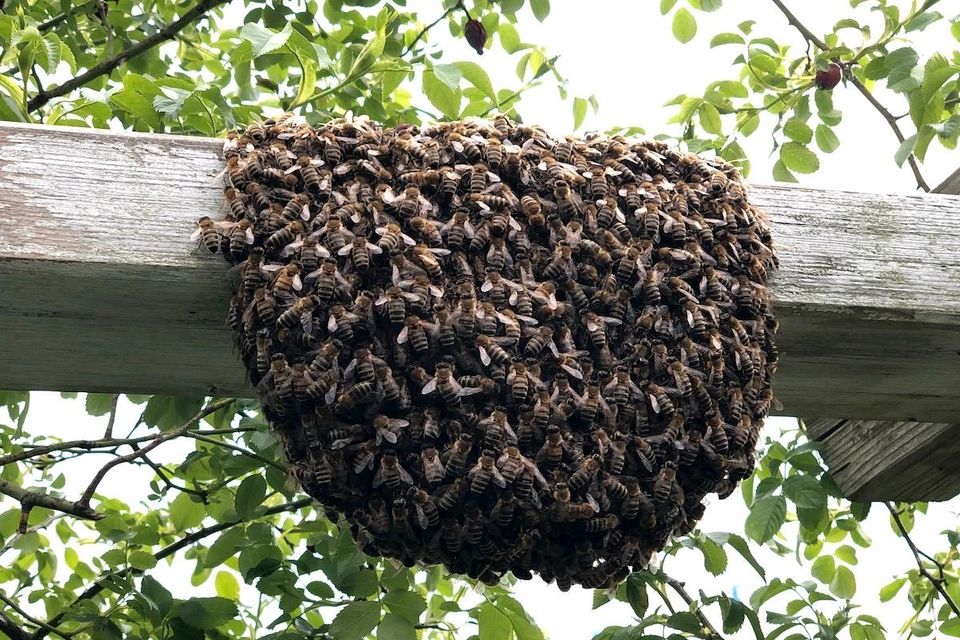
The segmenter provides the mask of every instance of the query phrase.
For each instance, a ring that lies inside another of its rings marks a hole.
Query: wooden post
[[[251,391],[235,356],[224,318],[230,293],[228,267],[221,257],[198,253],[188,239],[198,216],[219,216],[223,195],[217,177],[223,167],[218,140],[2,123],[0,133],[0,388],[79,390],[138,393],[250,395]],[[789,415],[911,422],[919,432],[929,423],[950,423],[960,412],[960,240],[955,231],[960,198],[948,195],[883,195],[755,185],[749,199],[770,214],[783,266],[772,283],[781,329],[782,365],[773,387]]]

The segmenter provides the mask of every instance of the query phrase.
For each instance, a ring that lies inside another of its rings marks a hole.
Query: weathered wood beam
[[[820,443],[820,450],[831,470],[832,475],[847,496],[859,500],[897,500],[901,501],[946,500],[960,493],[960,477],[955,460],[960,451],[960,424],[877,421],[865,420],[822,419],[807,423],[809,435]],[[960,168],[934,189],[934,193],[960,195]]]
[[[216,177],[222,166],[219,140],[5,124],[0,125],[0,388],[79,390],[179,394],[250,394],[223,320],[229,295],[228,268],[220,257],[197,254],[188,238],[199,215],[217,215],[223,198]],[[848,416],[863,419],[950,421],[960,410],[960,240],[954,231],[960,198],[949,196],[881,195],[756,185],[749,197],[771,215],[783,265],[773,284],[781,328],[782,367],[774,386],[788,414],[812,417]]]

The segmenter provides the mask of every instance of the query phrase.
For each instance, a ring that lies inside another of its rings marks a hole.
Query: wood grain
[[[178,394],[249,394],[223,319],[229,295],[228,267],[221,258],[197,254],[188,238],[199,215],[217,216],[223,198],[215,176],[221,171],[220,142],[208,139],[107,132],[3,123],[0,134],[0,388],[78,390]],[[772,283],[781,324],[782,367],[774,386],[789,415],[948,422],[960,412],[960,239],[954,230],[960,203],[958,196],[881,195],[756,185],[749,196],[771,216],[783,266]]]

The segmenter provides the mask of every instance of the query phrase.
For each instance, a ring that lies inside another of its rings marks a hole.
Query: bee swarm
[[[610,587],[647,562],[672,536],[689,532],[702,515],[707,494],[725,497],[752,471],[758,434],[773,399],[769,381],[778,360],[766,276],[778,264],[764,214],[748,204],[738,171],[728,163],[677,152],[663,144],[604,137],[552,139],[539,127],[513,124],[507,117],[388,129],[364,119],[334,122],[317,129],[286,116],[251,126],[225,140],[226,220],[200,219],[196,235],[202,246],[233,261],[239,279],[228,316],[251,380],[304,490],[348,523],[363,552],[433,565],[493,583],[508,571],[526,580],[535,572],[560,586]]]

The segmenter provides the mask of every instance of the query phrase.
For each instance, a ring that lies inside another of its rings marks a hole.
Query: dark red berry
[[[842,77],[842,68],[836,63],[830,63],[829,67],[817,71],[815,79],[815,83],[818,88],[822,90],[831,90],[838,85]]]
[[[483,54],[484,46],[487,40],[487,33],[482,23],[473,19],[471,19],[466,22],[464,29],[464,34],[466,39],[470,46],[476,50],[479,55]]]

